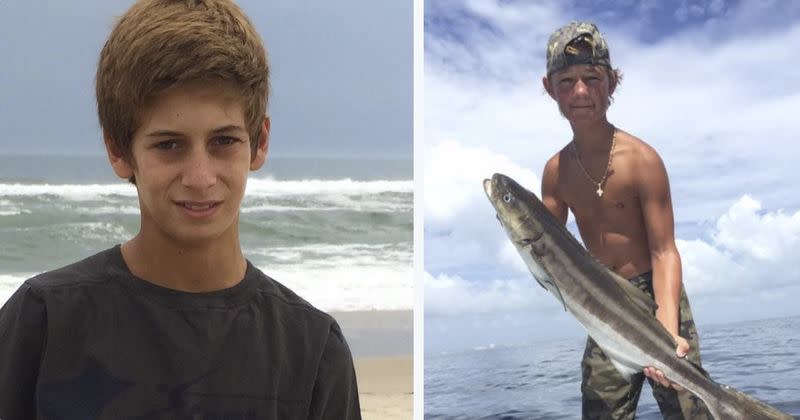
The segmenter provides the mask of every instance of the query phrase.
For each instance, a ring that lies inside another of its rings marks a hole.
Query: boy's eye
[[[218,137],[213,140],[214,145],[220,145],[224,146],[231,145],[235,143],[239,142],[239,139],[232,137]]]
[[[173,140],[165,140],[167,141],[163,141],[156,143],[154,147],[160,150],[171,150],[176,149],[178,145],[177,141]]]

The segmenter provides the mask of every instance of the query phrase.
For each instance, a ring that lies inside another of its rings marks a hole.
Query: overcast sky
[[[541,81],[545,67],[545,45],[551,32],[572,20],[595,20],[609,43],[612,64],[625,74],[608,115],[612,123],[652,144],[664,159],[670,178],[675,213],[677,244],[682,256],[684,280],[698,325],[759,318],[800,315],[800,275],[795,267],[800,253],[800,189],[797,185],[798,133],[800,129],[800,59],[794,42],[800,38],[800,1],[571,1],[427,0],[425,8],[425,237],[426,351],[433,352],[498,344],[521,344],[563,335],[585,336],[577,323],[533,280],[497,222],[480,183],[496,171],[513,176],[538,194],[543,163],[572,138],[568,123],[559,115],[556,104],[543,92]]]
[[[362,0],[313,1],[307,0],[240,0],[239,4],[251,18],[265,42],[272,68],[270,108],[273,127],[270,148],[272,156],[382,156],[411,158],[412,151],[412,2],[403,0],[380,1]],[[99,53],[115,21],[133,2],[128,0],[78,1],[46,0],[0,0],[0,128],[0,153],[71,154],[102,153],[100,131],[97,122],[93,83]]]

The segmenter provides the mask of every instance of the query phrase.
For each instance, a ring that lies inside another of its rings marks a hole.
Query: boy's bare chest
[[[625,233],[640,230],[643,223],[641,203],[635,181],[631,173],[624,168],[616,169],[612,166],[601,186],[589,179],[580,170],[572,165],[560,179],[559,186],[560,194],[574,215],[581,231],[597,231]]]

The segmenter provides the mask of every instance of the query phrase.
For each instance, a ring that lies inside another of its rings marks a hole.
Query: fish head
[[[555,277],[550,275],[543,260],[547,252],[545,242],[545,220],[552,219],[552,216],[535,194],[525,188],[509,177],[501,174],[494,174],[491,179],[486,179],[483,184],[486,194],[496,211],[497,218],[533,276],[544,289],[550,292],[566,307],[560,288]]]
[[[483,185],[487,196],[496,211],[497,217],[510,239],[518,247],[524,247],[541,238],[544,231],[544,227],[537,216],[536,211],[537,204],[541,206],[539,199],[530,191],[523,187],[511,178],[502,174],[494,174],[491,179],[485,179]]]

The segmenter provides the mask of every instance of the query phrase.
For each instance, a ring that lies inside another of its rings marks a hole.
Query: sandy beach
[[[409,420],[413,418],[413,366],[412,357],[371,358],[356,359],[356,367],[363,420],[393,420],[398,419]]]
[[[341,326],[355,359],[362,415],[364,420],[409,420],[413,418],[413,313],[409,311],[365,311],[363,312],[352,312],[332,313]]]

